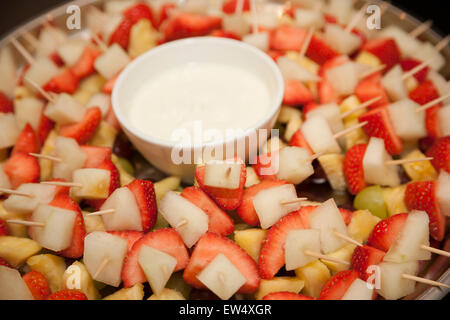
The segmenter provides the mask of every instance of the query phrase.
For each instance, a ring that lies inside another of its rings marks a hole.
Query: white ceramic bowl
[[[269,56],[258,49],[239,41],[213,37],[199,37],[171,42],[157,47],[144,54],[133,61],[121,73],[114,87],[112,98],[113,109],[123,129],[133,144],[148,161],[167,174],[180,176],[185,182],[193,182],[195,164],[177,164],[172,161],[171,153],[176,144],[152,136],[135,127],[130,120],[129,115],[130,102],[141,85],[150,79],[153,75],[163,71],[168,68],[192,62],[214,62],[243,68],[263,79],[271,99],[269,112],[255,125],[247,130],[241,135],[237,135],[232,139],[216,142],[207,143],[195,147],[191,146],[186,152],[191,152],[192,157],[207,146],[211,148],[220,147],[226,148],[236,142],[241,143],[245,140],[245,153],[246,159],[257,151],[258,145],[249,145],[248,140],[250,135],[255,133],[259,134],[260,129],[271,129],[275,124],[282,102],[284,90],[284,84],[282,76],[277,66]],[[263,143],[268,137],[264,136],[259,140],[259,144]]]

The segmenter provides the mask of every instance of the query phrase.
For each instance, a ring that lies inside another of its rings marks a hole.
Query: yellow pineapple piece
[[[415,77],[411,76],[412,77],[408,77],[405,81],[405,85],[409,93],[415,89],[419,86],[419,82],[418,81]]]
[[[90,212],[82,211],[86,232],[88,234],[95,231],[106,231],[103,221],[101,217],[102,216],[88,216],[86,215]]]
[[[92,278],[84,264],[76,260],[72,265],[67,268],[64,273],[62,279],[62,289],[76,289],[82,291],[86,295],[89,300],[96,300],[100,298],[100,294],[95,286]]]
[[[361,105],[361,103],[357,96],[353,95],[352,95],[347,98],[341,102],[340,106],[340,112],[343,113],[353,110],[357,108]],[[358,119],[359,116],[363,114],[368,110],[366,109],[362,109],[350,115],[345,118],[347,120],[351,120]]]
[[[277,137],[273,137],[266,141],[261,150],[261,153],[265,154],[270,152],[277,151],[287,146],[286,145],[280,138]]]
[[[33,240],[26,238],[22,238],[11,236],[0,236],[0,257],[6,260],[11,266],[16,267],[21,265],[30,257],[39,252],[42,248],[39,243]]]
[[[101,122],[94,135],[90,141],[89,142],[90,145],[96,146],[107,147],[112,148],[114,144],[118,131],[108,123],[105,121],[101,121]]]
[[[160,35],[152,26],[150,21],[146,19],[141,19],[132,27],[130,33],[130,37],[128,51],[130,57],[134,58],[146,52],[157,45],[157,42]]]
[[[279,115],[277,119],[277,122],[284,124],[286,124],[293,118],[302,117],[302,115],[301,111],[296,108],[295,108],[288,106],[282,106]]]
[[[408,212],[404,201],[406,188],[406,185],[400,185],[400,186],[389,188],[382,188],[382,194],[386,207],[388,211],[388,215],[391,216],[400,213]]]
[[[50,288],[52,292],[61,290],[62,286],[62,281],[64,273],[66,269],[66,264],[63,258],[52,254],[41,254],[30,257],[27,261],[28,266],[33,270],[38,271],[43,274],[49,283]]]
[[[107,80],[100,75],[98,74],[94,74],[84,78],[81,82],[80,80],[79,89],[84,90],[91,93],[91,95],[92,95],[101,91],[103,87]]]
[[[114,154],[113,153],[111,159],[113,163],[114,163],[118,170],[120,174],[120,182],[121,186],[124,186],[132,182],[135,178],[131,175],[124,169],[122,164],[118,157]]]
[[[8,230],[10,235],[17,237],[24,237],[24,238],[28,237],[27,227],[22,225],[16,224],[6,223]],[[3,206],[3,201],[0,201],[0,219],[5,221],[9,219],[20,220],[24,220],[24,216],[19,214],[8,212]]]
[[[345,178],[343,169],[344,155],[340,154],[327,154],[318,158],[318,160],[327,177],[327,178],[333,190],[344,191],[347,189],[346,179]]]
[[[366,51],[361,51],[363,52],[359,53],[357,57],[355,62],[367,65],[372,67],[376,67],[382,65],[382,63],[379,58],[372,54]]]
[[[14,90],[14,95],[13,100],[20,99],[27,97],[33,96],[34,94],[32,90],[25,86],[16,86]]]
[[[285,141],[290,141],[293,135],[299,130],[302,125],[303,121],[301,117],[301,114],[296,114],[296,116],[291,117],[286,126],[285,132],[284,133],[284,137]]]
[[[348,244],[343,247],[332,253],[331,253],[327,255],[350,263],[351,258],[356,245],[352,244]],[[347,270],[351,267],[350,266],[339,263],[328,261],[330,260],[321,260],[330,270],[333,274],[334,274],[340,271]]]
[[[79,88],[72,94],[73,98],[83,105],[87,104],[93,95],[93,94],[95,94],[90,91],[85,89],[81,89]]]
[[[247,188],[260,182],[260,180],[253,167],[246,167],[246,177],[245,188]]]
[[[366,210],[358,210],[353,213],[351,221],[348,227],[348,232],[349,236],[359,242],[366,242],[376,224],[381,220],[379,217],[372,215],[370,211]]]
[[[52,170],[53,164],[51,160],[50,160],[39,158],[38,161],[39,161],[40,169],[40,181],[46,181],[52,179]],[[52,155],[52,153],[55,147],[56,138],[58,137],[58,133],[54,128],[49,134],[41,150],[41,154],[46,155]]]
[[[270,293],[283,291],[287,292],[291,292],[298,293],[303,289],[304,285],[304,281],[299,279],[296,277],[275,277],[270,280],[262,279],[259,287],[255,295],[255,300],[261,300],[265,296]]]
[[[179,292],[175,290],[166,288],[165,287],[159,295],[154,294],[147,299],[148,300],[186,300],[183,295]]]
[[[368,143],[368,138],[363,129],[359,128],[349,133],[344,137],[346,150],[350,149],[354,145],[362,143]],[[352,95],[343,101],[340,106],[341,113],[344,113],[348,111],[353,110],[362,104],[356,96]],[[345,129],[355,126],[359,123],[358,117],[366,111],[366,109],[362,109],[348,116],[343,120]]]
[[[300,279],[304,281],[304,285],[303,292],[306,295],[317,298],[319,297],[321,290],[323,286],[328,280],[331,276],[330,272],[326,265],[320,261],[316,260],[302,267],[295,270],[296,276]]]
[[[312,60],[305,56],[301,57],[300,58],[299,52],[295,51],[288,51],[285,56],[301,65],[304,68],[312,73],[317,75],[319,71],[320,67],[319,65]]]
[[[173,176],[171,176],[154,183],[154,188],[156,196],[156,197],[158,204],[159,202],[164,196],[168,191],[173,191],[177,189],[180,185],[181,181],[179,177]]]
[[[123,288],[110,295],[106,296],[108,297],[103,298],[103,300],[143,300],[144,296],[144,288],[143,284],[139,283],[129,288]]]
[[[259,255],[262,243],[267,233],[267,230],[258,229],[254,228],[252,229],[240,230],[234,232],[234,239],[236,243],[243,249],[257,262],[258,262]]]
[[[402,164],[403,168],[412,181],[421,181],[436,180],[438,175],[436,171],[430,161],[419,161],[421,162],[406,163]],[[406,155],[403,159],[422,159],[427,157],[419,150],[415,149]]]

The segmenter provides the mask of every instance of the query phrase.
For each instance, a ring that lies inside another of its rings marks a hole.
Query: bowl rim
[[[118,120],[124,129],[145,142],[163,147],[172,148],[178,146],[192,149],[225,145],[249,135],[253,132],[261,128],[278,113],[282,105],[284,90],[284,83],[282,75],[276,63],[269,56],[259,49],[243,42],[231,39],[206,36],[202,36],[172,41],[158,46],[139,56],[126,66],[120,74],[116,81],[111,97],[112,108]],[[179,50],[186,45],[191,45],[199,42],[208,43],[212,45],[219,44],[245,50],[257,56],[267,65],[274,76],[276,84],[275,91],[269,111],[261,117],[258,121],[242,132],[222,140],[206,142],[199,145],[193,144],[189,145],[181,144],[177,142],[162,139],[146,133],[132,125],[130,120],[124,113],[122,109],[119,105],[119,92],[122,85],[127,79],[130,73],[136,70],[136,66],[151,58],[156,55],[160,55],[169,50]]]

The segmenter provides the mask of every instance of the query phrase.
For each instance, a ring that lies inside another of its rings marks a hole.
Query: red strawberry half
[[[266,154],[261,154],[255,158],[252,162],[252,166],[259,178],[263,180],[269,180],[276,181],[277,179],[276,172],[276,168],[272,168],[272,156],[271,152]]]
[[[432,163],[436,170],[444,170],[450,174],[450,135],[436,140],[427,152],[427,157],[433,157]]]
[[[38,153],[40,148],[40,145],[36,134],[32,127],[27,123],[26,125],[20,134],[12,151],[12,155],[16,154],[17,153]]]
[[[38,160],[34,157],[29,155],[26,153],[19,152],[12,155],[3,166],[3,170],[8,176],[10,180],[11,184],[14,189],[19,187],[22,183],[35,183],[39,181],[40,175],[40,168]]]
[[[409,71],[420,65],[422,62],[413,58],[407,58],[400,61],[401,69],[405,72]],[[424,82],[427,79],[429,71],[429,68],[430,67],[426,66],[417,72],[413,75],[417,80],[420,83]]]
[[[224,13],[231,14],[235,13],[237,6],[237,5],[239,1],[237,0],[228,0],[223,3],[222,9]],[[244,0],[243,3],[243,7],[242,11],[244,12],[246,11],[250,11],[250,0]]]
[[[170,17],[169,17],[163,26],[163,33],[166,41],[170,41],[174,40],[188,37],[201,36],[209,34],[212,30],[221,28],[222,20],[220,17],[209,16],[191,13],[180,12]]]
[[[373,103],[367,108],[372,109],[379,107],[388,105],[390,102],[386,91],[383,86],[381,82],[382,76],[381,71],[374,74],[365,78],[359,82],[355,89],[355,94],[361,102],[366,102],[375,98],[380,97],[380,99]]]
[[[357,246],[354,251],[351,260],[351,269],[358,271],[362,280],[366,281],[371,274],[366,271],[371,266],[375,266],[379,264],[384,258],[385,252],[370,246],[364,245],[362,246]]]
[[[24,275],[22,278],[28,287],[35,300],[46,300],[51,293],[48,282],[42,273],[37,271],[33,270]]]
[[[107,232],[113,235],[118,236],[128,241],[128,251],[130,251],[135,243],[141,238],[144,236],[144,233],[139,231],[109,231]]]
[[[269,45],[270,49],[275,50],[290,51],[288,50],[300,51],[302,47],[304,41],[307,35],[307,31],[303,29],[294,26],[288,25],[283,25],[270,33]]]
[[[156,222],[157,214],[157,210],[156,197],[153,184],[152,182],[145,180],[136,179],[127,185],[127,186],[133,193],[137,202],[140,211],[143,230],[145,232],[153,228]]]
[[[343,167],[344,174],[349,188],[349,192],[355,195],[362,191],[366,186],[364,175],[363,162],[364,155],[367,148],[367,144],[359,144],[350,148],[345,155]]]
[[[324,40],[314,34],[312,37],[306,53],[306,56],[313,60],[315,62],[321,65],[327,61],[334,58],[338,57],[340,54],[328,45]]]
[[[84,144],[93,137],[97,128],[101,121],[102,117],[101,110],[97,107],[93,107],[86,110],[84,117],[82,121],[78,123],[62,126],[60,130],[60,135],[66,137],[73,138],[80,144]]]
[[[299,294],[291,292],[274,292],[268,294],[261,299],[264,300],[315,300],[317,299],[301,294]]]
[[[400,58],[401,56],[400,51],[394,39],[390,38],[378,38],[380,39],[375,39],[367,41],[362,47],[361,51],[366,51],[378,57],[382,63],[386,65],[386,69],[388,70],[395,65],[400,62]]]
[[[47,300],[88,300],[86,295],[82,292],[78,290],[72,290],[64,289],[66,290],[61,290],[53,293],[49,296]]]
[[[9,234],[9,232],[6,224],[5,221],[0,219],[0,236],[8,236]]]
[[[319,299],[322,300],[341,300],[344,295],[349,288],[352,284],[359,276],[359,272],[354,270],[346,270],[337,273],[326,282],[321,291]]]
[[[303,148],[307,150],[308,150],[309,154],[312,155],[313,155],[313,151],[312,150],[308,144],[302,133],[301,129],[298,129],[291,138],[289,145],[292,146]]]
[[[77,89],[79,84],[79,80],[72,71],[71,69],[66,69],[51,79],[43,88],[46,91],[57,93],[66,93],[73,94]]]
[[[308,103],[314,101],[314,96],[305,85],[301,82],[297,80],[286,80],[285,83],[283,103],[284,104],[292,106],[300,106]]]
[[[72,73],[79,79],[85,77],[95,72],[94,64],[97,58],[102,54],[101,50],[88,46],[86,46],[81,56],[72,68]]]
[[[407,213],[400,213],[392,216],[377,223],[370,235],[368,239],[368,245],[382,251],[387,252],[393,243],[397,238],[399,234],[403,229],[408,215]]]
[[[111,148],[107,147],[106,147],[83,145],[84,146],[80,146],[83,152],[86,153],[87,157],[86,161],[84,165],[85,168],[98,168],[101,164],[107,160],[111,160],[112,152]]]
[[[54,122],[43,114],[42,112],[41,118],[37,132],[37,138],[39,142],[40,146],[42,146],[47,138],[49,134],[54,127]]]
[[[120,174],[117,168],[112,161],[108,159],[98,166],[97,168],[100,169],[106,170],[110,172],[110,182],[108,195],[111,195],[114,191],[115,190],[120,187]],[[94,200],[86,200],[86,203],[92,207],[97,210],[100,210],[100,208],[106,200],[107,199],[96,199]]]
[[[0,113],[7,113],[14,112],[14,106],[12,101],[1,91],[0,92]]]

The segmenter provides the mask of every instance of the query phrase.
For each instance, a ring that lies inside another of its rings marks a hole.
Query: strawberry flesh
[[[346,179],[349,191],[351,194],[356,195],[366,187],[366,184],[364,176],[363,161],[364,155],[367,148],[367,144],[359,144],[350,148],[345,155],[343,167],[344,175]]]

